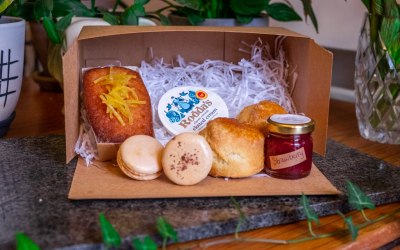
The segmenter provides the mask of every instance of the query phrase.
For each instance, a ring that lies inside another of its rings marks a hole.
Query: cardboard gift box
[[[107,27],[85,27],[82,31],[77,40],[63,57],[64,73],[65,115],[66,137],[66,159],[68,163],[75,155],[74,147],[78,137],[79,129],[79,86],[82,68],[88,67],[90,62],[95,62],[118,59],[122,65],[140,65],[141,61],[145,59],[150,48],[155,52],[157,57],[164,58],[167,62],[180,54],[186,61],[202,62],[206,59],[218,59],[236,63],[245,55],[237,50],[242,42],[253,43],[259,38],[268,42],[272,47],[277,36],[286,36],[284,47],[290,65],[296,68],[298,76],[292,97],[299,113],[304,113],[316,121],[316,129],[313,134],[314,142],[314,152],[324,155],[326,145],[332,61],[332,54],[319,46],[311,39],[297,33],[279,28],[199,27],[170,27],[164,26],[148,27],[126,26],[111,26]],[[99,145],[99,156],[105,159],[110,158],[107,154],[115,154],[117,146],[109,145],[106,150],[101,149],[103,145]]]
[[[92,26],[84,28],[77,39],[63,57],[65,113],[66,153],[66,161],[70,162],[76,155],[74,149],[79,133],[80,111],[79,88],[82,75],[82,68],[94,66],[92,62],[102,62],[117,60],[123,65],[140,66],[141,61],[147,58],[150,49],[154,52],[155,56],[171,62],[177,55],[181,55],[188,62],[195,62],[200,63],[207,59],[222,60],[233,63],[237,63],[246,55],[238,50],[243,42],[251,45],[259,38],[267,42],[273,51],[276,38],[280,36],[285,36],[283,46],[290,66],[295,68],[297,75],[296,85],[292,97],[299,113],[303,113],[315,120],[317,129],[313,132],[314,152],[325,155],[326,146],[329,106],[329,99],[332,65],[332,54],[315,43],[312,39],[297,33],[281,28],[218,27],[189,27],[161,26],[149,27],[127,26],[118,26],[96,27]],[[119,145],[99,143],[98,148],[100,158],[104,160],[112,159],[116,154]],[[78,191],[79,195],[72,196],[72,198],[114,198],[114,194],[95,196],[80,195],[83,191]],[[136,196],[128,195],[116,195],[115,198],[132,198]],[[169,197],[164,195],[151,195],[147,197]],[[82,170],[77,174],[86,175],[83,171],[93,171],[95,170]],[[236,192],[226,192],[219,195],[234,194]],[[151,184],[140,184],[141,186],[150,185],[148,190],[152,190]],[[100,178],[96,181],[105,180]],[[242,195],[246,195],[245,191]]]

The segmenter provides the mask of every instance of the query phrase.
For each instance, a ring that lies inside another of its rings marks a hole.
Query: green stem
[[[201,244],[195,246],[199,246],[203,248],[229,243],[240,243],[247,242],[249,243],[254,242],[261,243],[284,244],[292,244],[319,239],[326,238],[338,235],[346,235],[348,232],[348,229],[338,230],[330,233],[322,234],[314,234],[310,229],[310,233],[314,235],[311,237],[307,237],[295,239],[287,240],[268,239],[252,238],[241,238],[236,230],[235,237],[224,239],[209,242]],[[370,220],[357,226],[357,228],[361,229],[399,213],[400,213],[400,208],[392,212],[379,217],[373,220]],[[341,213],[338,214],[342,217],[345,216]]]
[[[201,244],[201,246],[199,247],[206,248],[213,246],[230,243],[241,243],[245,242],[250,243],[263,243],[282,244],[288,244],[288,241],[284,240],[265,239],[255,238],[242,238],[238,237],[240,238],[231,238],[219,240]]]
[[[167,4],[172,7],[176,8],[180,6],[178,6],[176,5],[167,0],[161,0],[161,2],[163,2]]]
[[[316,236],[316,235],[313,231],[312,226],[312,222],[310,221],[308,221],[308,229],[310,233],[312,236]]]
[[[162,13],[165,9],[166,10],[170,8],[174,8],[174,6],[168,6],[164,7],[160,9],[153,13],[160,14],[161,14],[161,11]],[[152,13],[154,12],[150,12],[148,13]]]
[[[92,13],[95,13],[96,0],[91,0],[91,9]]]
[[[165,250],[166,250],[167,241],[167,237],[165,237],[163,238],[162,249]]]
[[[324,234],[320,234],[310,237],[299,238],[297,239],[287,240],[288,243],[299,243],[312,240],[318,239],[331,237],[337,235],[346,234],[347,232],[347,230],[340,230],[333,232]]]
[[[367,221],[366,222],[359,225],[358,226],[359,230],[360,229],[364,228],[372,224],[376,223],[385,219],[392,216],[397,215],[395,214],[400,213],[400,208],[398,209],[397,209],[392,212],[381,216],[375,219]]]
[[[238,238],[237,240],[240,242],[249,242],[266,243],[283,244],[288,244],[288,241],[286,240],[267,239],[253,238]]]
[[[367,222],[371,221],[366,215],[364,209],[361,209],[360,211],[363,217]]]
[[[116,0],[116,1],[113,7],[112,12],[114,15],[115,13],[117,8],[121,1],[122,0]]]
[[[239,219],[239,220],[236,227],[234,237],[236,238],[234,239],[239,239],[239,232],[241,225],[241,219]]]

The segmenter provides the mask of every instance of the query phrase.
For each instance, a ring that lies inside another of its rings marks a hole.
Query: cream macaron
[[[154,138],[150,136],[144,135],[136,135],[128,138],[122,143],[118,151],[117,156],[117,161],[118,165],[122,171],[124,173],[129,177],[138,180],[152,180],[160,176],[162,172],[162,168],[161,159],[164,148],[161,143]]]
[[[180,185],[194,185],[206,178],[211,168],[213,159],[212,150],[204,137],[194,133],[186,132],[176,136],[169,141],[165,147],[162,159],[163,170],[166,176],[173,182]]]

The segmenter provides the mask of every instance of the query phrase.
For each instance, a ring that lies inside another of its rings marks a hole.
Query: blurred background
[[[353,86],[354,69],[355,53],[362,24],[364,18],[365,8],[360,0],[319,0],[312,3],[319,25],[319,33],[316,32],[312,25],[310,19],[306,22],[280,22],[270,19],[270,26],[275,26],[284,27],[313,38],[317,43],[331,51],[334,55],[334,60],[332,86],[331,93],[332,98],[348,101],[354,101]],[[31,75],[34,70],[41,67],[39,62],[35,54],[32,44],[32,35],[28,25],[27,35],[26,59],[25,75]],[[164,5],[161,1],[150,1],[146,6],[146,11],[152,11],[158,9]],[[295,0],[290,2],[299,13],[302,13],[303,8],[300,0]],[[123,0],[127,5],[131,4],[134,0]],[[104,4],[112,0],[103,0]]]

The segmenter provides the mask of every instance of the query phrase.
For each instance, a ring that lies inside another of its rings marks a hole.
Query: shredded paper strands
[[[168,64],[161,58],[152,58],[150,63],[142,61],[139,71],[148,90],[152,102],[153,120],[153,125],[156,138],[164,145],[169,141],[172,137],[163,126],[157,114],[157,105],[162,95],[167,91],[172,88],[180,86],[202,86],[220,95],[227,105],[229,110],[230,117],[234,117],[246,106],[254,104],[264,100],[268,100],[276,102],[286,109],[290,113],[296,113],[295,107],[291,98],[291,92],[293,91],[296,78],[296,71],[289,72],[289,68],[282,45],[284,37],[278,37],[275,42],[276,54],[272,55],[271,50],[268,44],[259,39],[255,43],[251,45],[243,43],[244,48],[239,49],[248,59],[243,59],[237,64],[230,63],[220,60],[207,60],[200,64],[196,63],[186,63],[184,59],[178,55],[174,63]],[[75,149],[78,154],[79,154],[89,163],[96,158],[96,150],[90,149],[90,145],[95,145],[94,138],[85,134],[89,131],[87,127],[81,124],[81,133]],[[288,76],[291,75],[292,82],[288,83]]]

